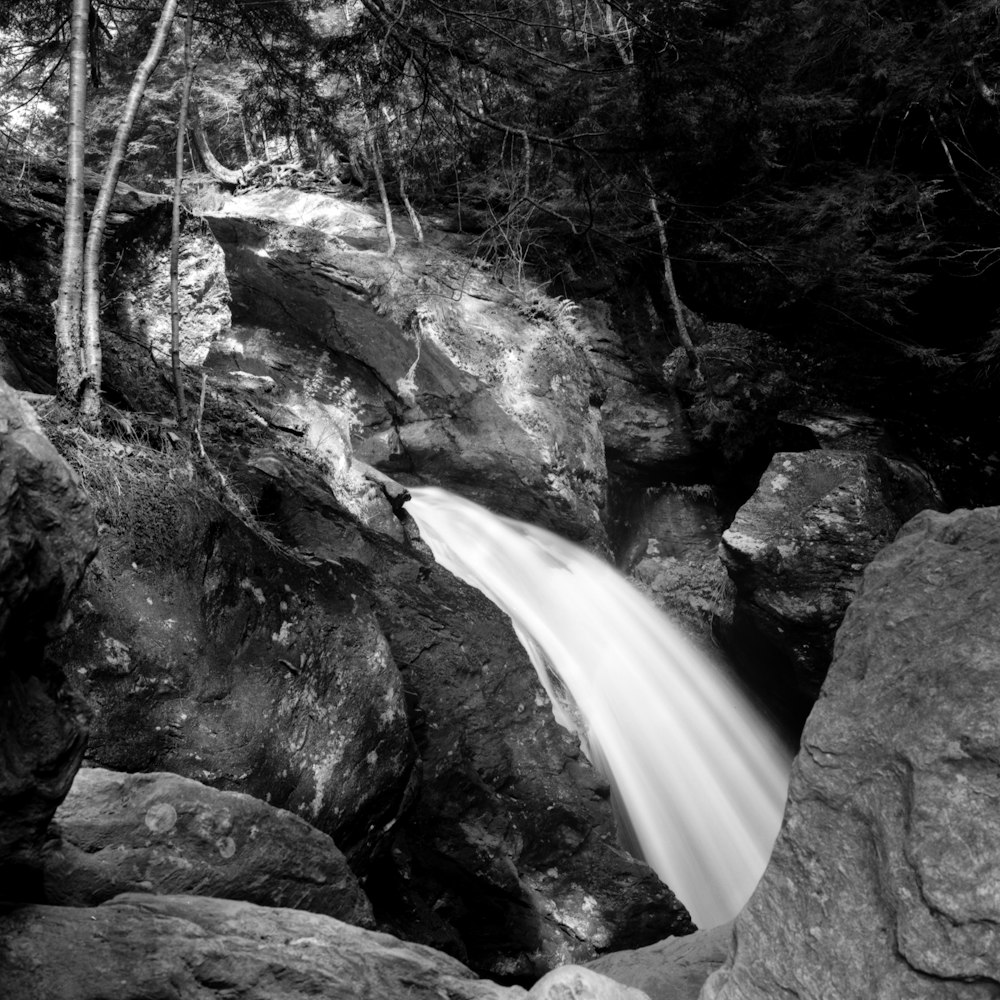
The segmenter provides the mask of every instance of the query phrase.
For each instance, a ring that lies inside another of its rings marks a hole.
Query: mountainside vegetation
[[[196,70],[191,105],[188,199],[211,198],[211,172],[230,185],[276,174],[266,161],[297,165],[288,175],[337,180],[380,197],[391,229],[394,214],[454,213],[457,227],[478,236],[476,260],[512,283],[549,281],[555,293],[578,297],[611,291],[622,277],[642,279],[671,338],[688,338],[680,298],[710,319],[733,321],[887,355],[911,369],[947,373],[969,389],[993,387],[1000,355],[1000,327],[991,271],[1000,250],[997,149],[1000,18],[996,3],[978,0],[949,3],[840,0],[789,5],[767,0],[689,0],[667,5],[651,0],[330,0],[189,2],[179,12],[130,134],[121,179],[148,189],[169,190],[184,77],[183,22],[192,13]],[[69,100],[69,5],[63,0],[8,3],[0,15],[0,57],[5,83],[0,114],[8,178],[34,157],[65,156]],[[165,9],[162,3],[89,2],[86,166],[105,170],[135,70]]]

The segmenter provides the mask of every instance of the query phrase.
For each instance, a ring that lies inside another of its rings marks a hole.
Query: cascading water
[[[781,821],[790,764],[788,751],[734,681],[685,639],[667,618],[610,566],[579,547],[543,529],[498,516],[469,501],[435,488],[418,488],[407,506],[439,563],[481,591],[510,616],[552,700],[559,722],[575,729],[573,712],[566,713],[563,687],[583,720],[582,742],[587,753],[612,784],[627,815],[625,824],[644,858],[684,902],[696,923],[707,928],[731,919],[749,898],[767,863]]]

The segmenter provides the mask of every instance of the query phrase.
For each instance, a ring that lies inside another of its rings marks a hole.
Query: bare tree
[[[76,402],[82,377],[80,340],[81,332],[84,240],[84,171],[87,64],[89,0],[72,0],[71,25],[68,124],[68,142],[64,220],[64,237],[59,291],[54,307],[56,315],[57,377],[59,395],[68,402]]]
[[[658,235],[665,282],[670,300],[678,336],[682,346],[695,373],[700,372],[700,361],[688,329],[674,279],[672,263],[666,231],[666,226],[659,209],[657,196],[648,166],[643,166],[643,173],[648,192],[649,208]]]

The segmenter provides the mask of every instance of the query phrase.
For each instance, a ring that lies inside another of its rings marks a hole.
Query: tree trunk
[[[400,169],[399,178],[399,192],[409,217],[415,235],[418,243],[424,243],[424,236],[419,217],[408,197],[405,186],[405,173]]]
[[[368,179],[367,174],[362,164],[362,157],[357,149],[352,146],[348,152],[350,170],[352,178],[361,188],[363,193],[367,192],[368,186]]]
[[[82,340],[83,360],[83,391],[80,403],[80,416],[85,425],[96,426],[99,416],[102,360],[100,338],[100,263],[109,210],[122,168],[132,127],[148,81],[160,58],[176,11],[178,0],[165,0],[153,40],[142,63],[136,71],[117,132],[103,180],[91,217],[84,260],[83,305],[84,316]]]
[[[266,162],[270,162],[271,158],[269,150],[269,141],[265,123],[262,117],[260,120],[260,127],[263,144],[263,157]]]
[[[222,164],[215,156],[208,142],[196,103],[192,103],[190,107],[191,135],[193,143],[205,165],[214,178],[222,183],[236,185],[243,179],[242,171],[230,169]]]
[[[91,82],[95,88],[100,88],[103,83],[101,72],[99,54],[99,35],[101,27],[107,30],[103,23],[98,12],[92,2],[88,2],[88,42]]]
[[[240,120],[247,161],[251,162],[255,159],[255,155],[245,116],[240,112]]]
[[[184,37],[184,78],[177,127],[172,219],[170,270],[171,324],[171,363],[177,413],[179,424],[183,427],[188,416],[180,364],[179,256],[181,194],[183,181],[186,125],[194,68],[192,49],[193,23],[195,0],[189,0]]]
[[[683,310],[675,285],[665,226],[659,210],[656,194],[648,167],[644,167],[643,172],[649,194],[649,206],[658,234],[664,273],[664,277],[673,311],[678,336],[694,372],[700,373],[700,362],[683,315]]]
[[[396,239],[391,210],[383,175],[381,157],[376,141],[372,139],[366,143],[369,161],[375,180],[383,210],[388,238],[387,256],[393,257],[396,247]]]
[[[56,315],[57,377],[58,395],[68,403],[76,403],[82,377],[80,348],[84,237],[84,170],[89,0],[72,0],[68,122],[68,142],[64,220],[64,236],[58,297],[54,305]]]

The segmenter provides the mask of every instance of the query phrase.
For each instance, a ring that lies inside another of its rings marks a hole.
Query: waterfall
[[[498,516],[472,502],[435,488],[418,488],[407,506],[439,564],[480,590],[509,615],[550,696],[558,721],[572,729],[582,725],[581,742],[590,759],[607,777],[628,817],[624,823],[642,856],[687,907],[697,925],[709,928],[732,918],[748,900],[766,865],[782,819],[790,763],[788,751],[732,678],[685,639],[667,617],[611,567],[583,549],[543,529]]]

